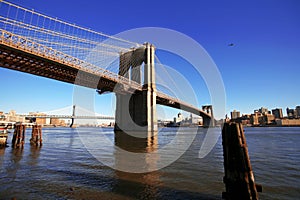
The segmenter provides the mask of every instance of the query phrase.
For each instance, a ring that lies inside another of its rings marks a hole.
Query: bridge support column
[[[71,122],[70,127],[73,128],[74,124],[75,110],[76,106],[74,105],[73,104],[73,108]]]
[[[215,127],[216,123],[215,125],[215,120],[214,118],[212,105],[204,105],[206,106],[202,106],[202,110],[205,111],[211,115],[211,118],[203,118],[203,127]]]
[[[155,50],[154,46],[147,43],[145,47],[135,50],[130,58],[132,62],[125,62],[127,63],[124,67],[121,62],[121,57],[120,60],[120,72],[124,73],[124,69],[127,70],[127,75],[129,70],[128,63],[130,63],[132,67],[134,67],[133,63],[136,63],[136,58],[145,63],[144,68],[144,83],[142,91],[137,91],[132,94],[116,94],[116,116],[115,131],[125,131],[123,132],[133,131],[144,132],[142,131],[153,132],[158,130],[157,126],[156,105],[156,90],[155,77],[154,60]],[[138,51],[139,55],[136,55]],[[141,56],[143,59],[141,60]]]

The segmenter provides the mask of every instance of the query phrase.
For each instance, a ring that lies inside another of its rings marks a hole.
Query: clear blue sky
[[[130,29],[142,27],[161,27],[173,29],[189,36],[201,44],[214,60],[220,71],[224,82],[227,98],[226,113],[234,109],[239,110],[243,113],[250,113],[261,106],[271,108],[279,107],[284,108],[300,105],[300,10],[300,0],[273,0],[229,1],[209,0],[179,1],[165,1],[157,0],[147,1],[133,0],[129,1],[119,0],[102,1],[96,0],[75,1],[53,0],[49,1],[31,0],[11,0],[11,2],[39,11],[45,14],[72,22],[102,32],[112,35]],[[72,85],[0,68],[1,91],[0,110],[7,111],[14,108],[17,112],[40,111],[51,110],[71,105],[73,89]],[[112,115],[111,106],[96,106],[96,111],[105,114]],[[112,97],[109,95],[97,97],[97,102],[110,102]],[[228,46],[232,42],[234,46]],[[209,99],[205,95],[203,99]]]

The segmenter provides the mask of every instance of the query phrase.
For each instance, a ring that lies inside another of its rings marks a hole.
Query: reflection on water
[[[7,148],[3,147],[5,148],[0,148],[0,166],[2,166],[4,158],[5,150]]]
[[[162,186],[160,179],[161,172],[157,171],[150,173],[132,173],[116,170],[115,173],[117,181],[113,188],[113,192],[119,194],[139,199],[159,199],[159,190],[158,188]],[[128,134],[120,131],[115,131],[115,143],[116,147],[123,149],[121,150],[128,151],[134,153],[144,153],[138,157],[140,163],[144,163],[144,167],[151,170],[156,168],[159,157],[158,155],[153,157],[149,158],[146,153],[151,153],[157,150],[158,146],[158,137],[157,133],[153,133],[148,136],[149,133],[145,133],[137,132]],[[127,156],[121,152],[120,153],[117,148],[115,151],[115,164],[117,169],[122,168],[136,168],[137,163],[131,160],[130,161],[130,156]],[[134,134],[138,134],[139,137],[133,137]]]
[[[115,131],[114,133],[114,137],[115,145],[127,151],[138,153],[148,153],[152,152],[157,149],[158,145],[158,137],[157,133],[148,133],[142,132],[128,133],[130,134],[120,131]],[[140,137],[135,137],[131,135],[135,135],[134,134],[139,136]]]
[[[62,128],[48,129],[44,128],[43,133],[43,146],[39,148],[29,145],[31,130],[26,131],[26,141],[23,149],[14,149],[10,147],[0,150],[0,199],[10,199],[14,197],[20,199],[146,199],[221,199],[221,194],[224,190],[223,177],[223,158],[222,145],[220,140],[207,157],[199,160],[198,155],[200,147],[206,135],[205,129],[199,129],[196,138],[188,150],[180,158],[170,165],[162,169],[146,173],[127,173],[112,169],[98,160],[93,156],[100,156],[103,161],[109,163],[113,166],[125,165],[134,167],[141,164],[130,161],[127,157],[123,157],[115,148],[119,148],[134,153],[154,153],[152,157],[143,156],[139,157],[144,164],[144,168],[152,168],[159,165],[163,159],[160,154],[155,154],[156,150],[171,143],[177,133],[176,129],[169,128],[161,129],[156,138],[150,138],[146,140],[128,140],[127,136],[115,134],[112,129],[85,128],[75,129]],[[298,199],[300,195],[300,179],[299,175],[300,167],[300,128],[246,128],[245,132],[251,161],[256,181],[263,185],[264,192],[260,194],[261,199]],[[179,136],[180,140],[192,135],[188,128]]]
[[[35,145],[31,145],[30,148],[30,152],[28,161],[30,162],[28,164],[31,166],[36,166],[38,163],[38,159],[40,155],[40,151],[42,147],[43,146]]]
[[[149,133],[141,132],[127,133],[119,131],[114,132],[115,137],[114,156],[115,162],[113,168],[120,171],[135,173],[154,171],[158,168],[157,163],[160,158],[158,151],[158,137],[157,133]],[[135,134],[137,137],[131,136]]]
[[[17,178],[17,173],[21,167],[21,166],[20,162],[23,156],[23,148],[13,148],[11,152],[11,156],[10,160],[11,162],[7,169],[7,172],[8,176],[14,180]]]

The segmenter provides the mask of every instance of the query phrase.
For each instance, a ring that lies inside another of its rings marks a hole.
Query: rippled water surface
[[[115,153],[113,147],[100,138],[104,136],[114,144],[114,133],[112,129],[87,128],[72,129],[68,128],[43,128],[43,146],[39,148],[30,146],[29,141],[32,129],[26,129],[26,142],[23,150],[10,148],[0,149],[0,199],[10,199],[14,197],[18,199],[221,199],[221,195],[224,190],[223,177],[223,159],[221,137],[210,153],[203,159],[198,158],[200,147],[206,135],[206,129],[199,129],[194,141],[187,151],[175,162],[165,168],[152,172],[135,174],[118,171],[106,166],[97,160],[88,150],[92,144],[106,162],[118,163],[125,160]],[[275,128],[261,127],[259,128],[245,128],[246,137],[252,165],[257,183],[263,185],[263,192],[259,194],[261,199],[300,199],[300,128]],[[177,129],[165,128],[159,132],[158,139],[154,143],[154,149],[170,144],[176,135]],[[186,137],[190,137],[194,133],[189,129],[184,129],[181,133],[182,143]],[[162,162],[162,157],[157,157],[156,161],[151,160],[152,165]],[[128,142],[124,145],[134,148],[135,144]],[[176,154],[176,144],[172,153]],[[220,128],[214,130],[220,133]],[[10,143],[12,134],[10,134],[9,141]]]

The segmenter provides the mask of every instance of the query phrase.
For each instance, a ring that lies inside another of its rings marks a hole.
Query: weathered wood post
[[[0,125],[0,148],[2,147],[6,147],[7,145],[7,137],[8,139],[7,127],[3,126],[5,125]]]
[[[243,128],[242,124],[238,123],[225,123],[222,132],[222,139],[224,158],[224,169],[225,173],[224,180],[226,191],[222,194],[223,199],[230,200],[257,200],[259,199],[257,191],[261,192],[262,188],[261,186],[256,186],[252,169],[248,153],[248,150]]]
[[[14,133],[12,141],[12,144],[13,148],[19,148],[19,147],[23,148],[25,138],[25,134],[26,126],[21,124],[16,124],[15,127]]]
[[[41,147],[42,143],[42,130],[41,125],[33,125],[32,130],[32,136],[30,140],[30,144],[32,145],[36,145],[36,146],[40,145]]]

